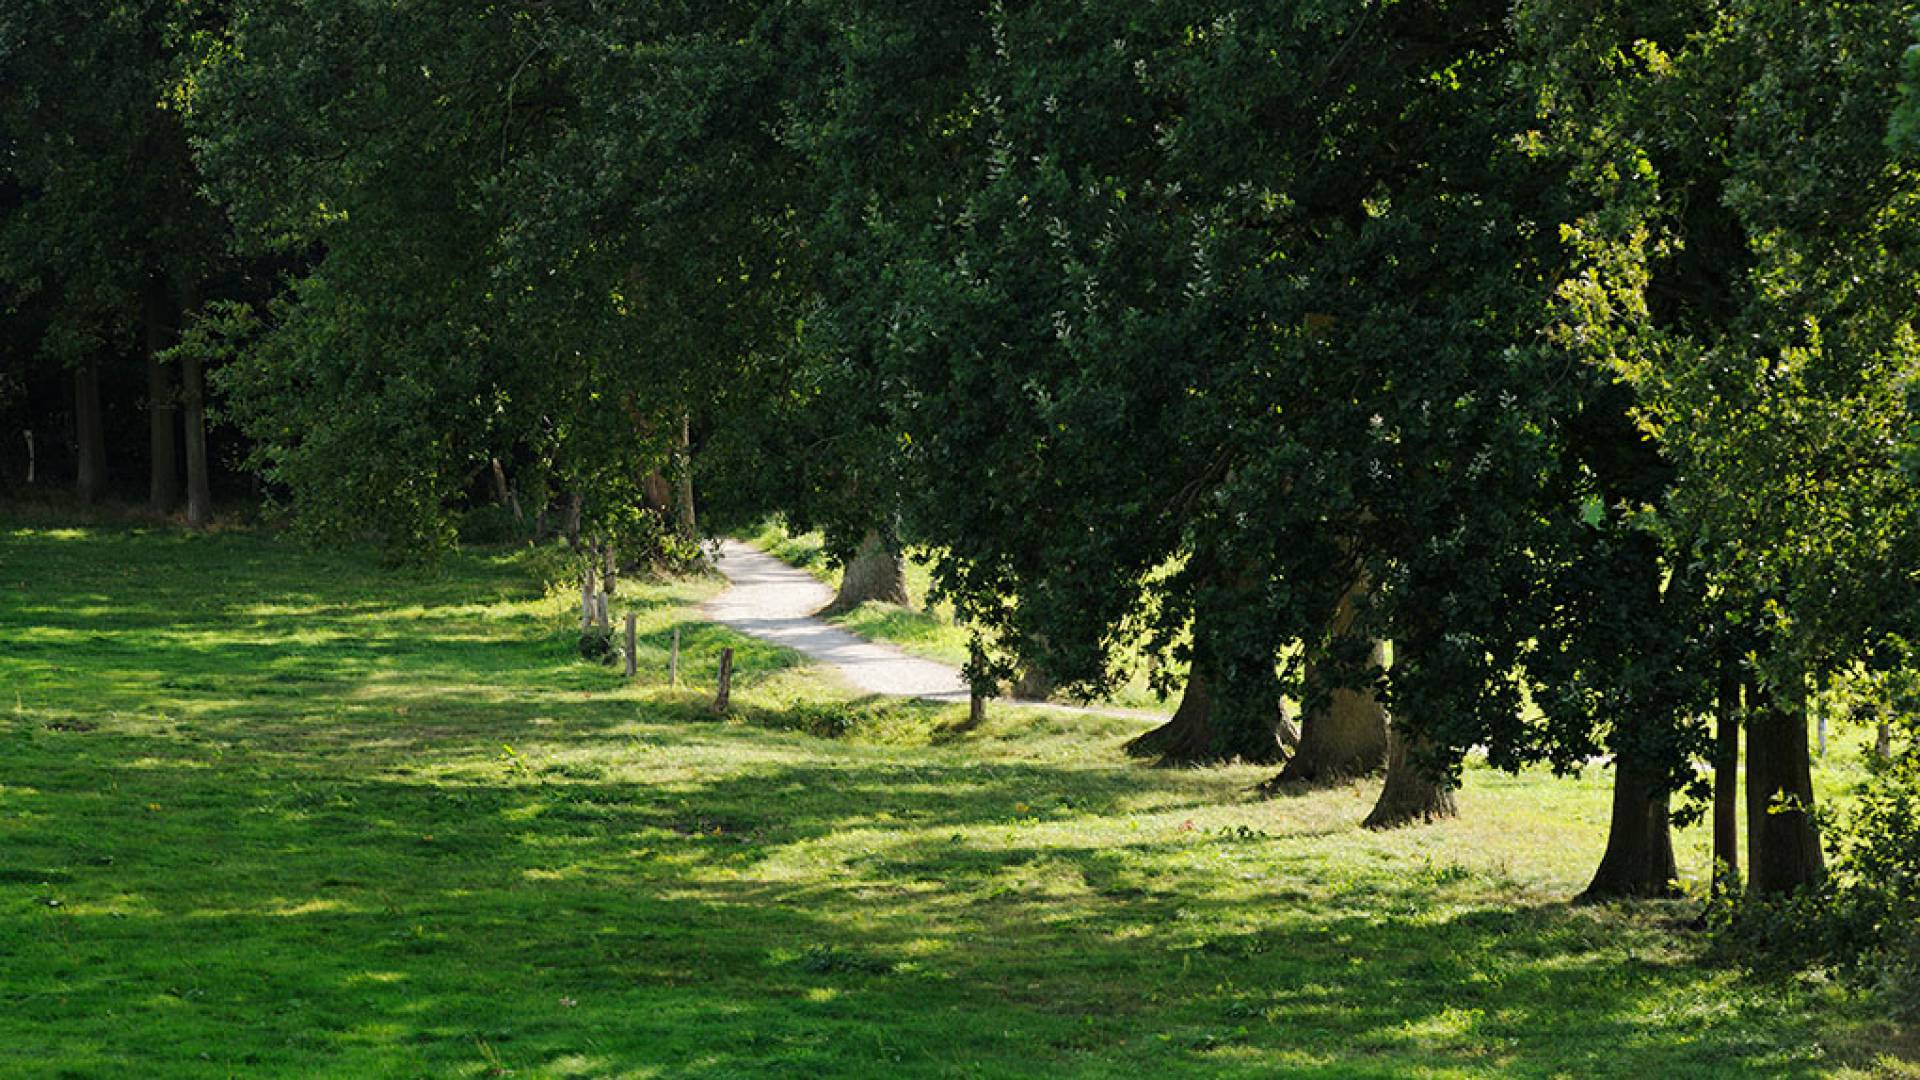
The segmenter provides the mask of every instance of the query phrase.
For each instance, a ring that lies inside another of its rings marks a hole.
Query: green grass
[[[570,596],[534,585],[540,554],[468,553],[433,572],[381,569],[361,550],[310,551],[263,535],[0,526],[0,1076],[1249,1077],[1866,1075],[1905,1069],[1912,1040],[1823,980],[1761,981],[1704,962],[1683,904],[1594,910],[1566,906],[1599,855],[1607,806],[1605,781],[1469,771],[1459,822],[1376,835],[1358,829],[1372,784],[1264,801],[1249,796],[1260,769],[1150,770],[1119,755],[1136,720],[999,708],[980,732],[957,734],[957,710],[842,698],[788,655],[699,622],[692,608],[713,582],[625,583],[615,607],[640,613],[642,680],[578,660]],[[722,719],[705,710],[719,647],[738,650],[738,710]],[[664,648],[680,625],[691,689],[664,686]],[[1701,866],[1699,829],[1682,833],[1683,860]]]
[[[969,633],[954,622],[950,605],[928,603],[932,576],[925,559],[910,551],[906,566],[910,607],[870,601],[827,620],[861,636],[891,644],[904,651],[959,667],[969,660]],[[838,589],[842,570],[830,564],[820,532],[793,535],[775,518],[739,536],[793,566],[807,571],[829,586]],[[1123,708],[1171,712],[1176,703],[1162,699],[1152,688],[1143,667],[1102,702]]]

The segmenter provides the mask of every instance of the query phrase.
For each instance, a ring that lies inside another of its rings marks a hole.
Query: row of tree
[[[777,511],[826,531],[857,585],[889,594],[903,544],[931,550],[938,589],[981,637],[976,679],[1032,674],[1084,695],[1111,688],[1143,654],[1187,675],[1178,712],[1131,748],[1159,760],[1286,762],[1275,783],[1325,783],[1386,769],[1373,826],[1449,815],[1463,756],[1480,747],[1497,766],[1616,764],[1612,830],[1593,896],[1665,894],[1677,878],[1669,825],[1675,795],[1712,796],[1719,873],[1734,876],[1738,745],[1745,732],[1750,874],[1755,891],[1786,893],[1821,876],[1807,745],[1809,703],[1838,682],[1870,687],[1906,670],[1915,609],[1914,304],[1920,273],[1914,105],[1899,82],[1917,3],[1256,0],[1248,5],[727,0],[699,5],[369,3],[362,0],[19,0],[1,14],[3,270],[16,311],[35,312],[37,362],[70,366],[84,417],[90,367],[134,326],[149,344],[157,503],[169,362],[183,379],[190,478],[206,364],[257,469],[310,529],[375,532],[403,551],[435,550],[476,490],[607,536],[660,519],[691,535],[694,473],[720,519]]]

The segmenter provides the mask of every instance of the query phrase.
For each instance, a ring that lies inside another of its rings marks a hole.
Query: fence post
[[[720,654],[717,695],[714,705],[715,712],[726,713],[730,704],[730,688],[733,660],[733,649],[724,647]]]
[[[636,624],[637,616],[635,612],[630,611],[625,614],[625,676],[632,679],[637,673],[636,634]]]
[[[594,594],[594,577],[590,568],[583,575],[581,587],[581,628],[583,632],[591,627],[595,613]]]
[[[677,688],[679,672],[680,650],[680,630],[677,626],[673,631],[669,667],[669,678],[670,688]]]

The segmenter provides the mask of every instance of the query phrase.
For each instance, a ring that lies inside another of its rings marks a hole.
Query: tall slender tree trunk
[[[1372,690],[1334,688],[1327,697],[1327,704],[1302,715],[1298,747],[1275,783],[1334,783],[1378,772],[1387,761],[1389,745],[1387,713]],[[1356,616],[1356,606],[1367,590],[1364,581],[1353,585],[1340,599],[1335,615],[1333,631],[1335,638],[1348,634]],[[1369,668],[1382,669],[1387,661],[1385,642],[1372,641],[1368,658]],[[1306,674],[1309,687],[1321,685],[1316,666],[1310,663]]]
[[[1616,755],[1611,820],[1606,848],[1596,873],[1578,900],[1589,902],[1609,899],[1677,896],[1678,871],[1672,843],[1669,793],[1656,784],[1650,770],[1631,754]]]
[[[1824,874],[1824,860],[1817,828],[1812,815],[1813,805],[1807,707],[1802,693],[1787,698],[1771,690],[1762,690],[1750,701],[1747,766],[1748,859],[1751,890],[1760,895],[1781,895],[1818,883]]]
[[[1711,887],[1716,894],[1723,889],[1736,889],[1740,881],[1740,859],[1738,851],[1740,700],[1740,688],[1736,670],[1731,662],[1723,658],[1719,680],[1713,766],[1712,840],[1714,866]]]
[[[206,391],[202,359],[191,350],[181,350],[182,407],[185,432],[185,458],[187,493],[187,518],[189,526],[200,527],[209,524],[213,515],[205,414]],[[198,307],[197,287],[188,282],[181,287],[182,320],[192,318]]]
[[[698,536],[695,508],[694,488],[691,457],[690,416],[683,412],[677,439],[676,469],[677,503],[677,526],[682,536],[690,541]]]
[[[869,601],[874,601],[905,606],[910,604],[906,583],[904,558],[901,552],[888,543],[878,530],[869,529],[854,556],[843,568],[841,583],[837,594],[821,614],[834,615],[850,611]]]
[[[148,374],[148,408],[150,428],[150,467],[149,508],[158,513],[171,513],[177,506],[180,494],[179,465],[177,448],[178,408],[172,368],[160,360],[159,353],[165,348],[165,295],[163,286],[154,282],[149,284],[145,312],[144,345]]]
[[[1419,822],[1428,822],[1456,817],[1458,810],[1453,787],[1447,778],[1434,775],[1420,763],[1422,755],[1415,750],[1428,750],[1427,744],[1412,747],[1404,737],[1398,723],[1389,725],[1387,770],[1384,785],[1375,805],[1362,825],[1370,829],[1386,829]]]
[[[75,495],[82,504],[91,504],[103,496],[106,489],[106,452],[100,394],[98,360],[89,359],[74,368],[75,410],[75,427],[77,454]]]
[[[199,527],[209,524],[213,516],[205,417],[205,385],[201,359],[184,349],[182,359],[182,396],[185,433],[185,460],[187,483],[187,521],[190,526]]]

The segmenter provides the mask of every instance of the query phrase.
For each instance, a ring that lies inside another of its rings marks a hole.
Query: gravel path
[[[945,701],[967,701],[968,686],[957,669],[864,639],[813,617],[813,613],[831,601],[834,592],[812,576],[738,540],[725,540],[720,543],[719,571],[732,583],[730,588],[704,605],[706,617],[750,635],[787,647],[831,666],[856,687],[869,693]]]

